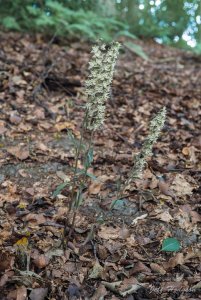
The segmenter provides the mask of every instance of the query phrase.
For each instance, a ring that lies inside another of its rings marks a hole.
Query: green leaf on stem
[[[86,156],[86,158],[84,164],[84,166],[87,170],[91,165],[91,164],[93,161],[93,148],[91,148],[87,151]]]
[[[67,182],[64,182],[58,186],[57,187],[55,191],[54,191],[52,195],[53,197],[54,198],[59,195],[64,188],[71,183]]]
[[[97,177],[91,173],[87,172],[85,171],[87,170],[81,169],[78,168],[76,174],[80,175],[84,175],[85,174],[89,177],[94,180],[97,180]]]

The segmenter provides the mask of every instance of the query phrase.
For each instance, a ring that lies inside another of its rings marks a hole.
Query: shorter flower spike
[[[134,179],[140,178],[144,169],[146,162],[147,157],[152,156],[152,151],[154,143],[156,142],[164,125],[166,117],[166,107],[163,107],[163,108],[153,119],[150,123],[149,130],[150,132],[147,138],[145,139],[141,152],[135,156],[134,161],[134,165],[127,183]]]

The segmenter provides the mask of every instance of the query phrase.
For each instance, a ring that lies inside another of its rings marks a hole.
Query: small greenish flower
[[[135,156],[134,161],[134,165],[127,183],[129,183],[132,179],[136,179],[141,177],[143,171],[146,163],[147,158],[153,154],[152,151],[154,143],[156,142],[164,125],[166,117],[166,107],[163,107],[163,108],[153,119],[150,123],[149,130],[149,134],[147,138],[145,139],[141,152]]]
[[[119,42],[114,42],[108,45],[102,44],[95,45],[92,49],[92,58],[89,64],[89,75],[86,81],[85,86],[85,92],[87,96],[87,103],[85,107],[86,110],[85,113],[84,127],[89,130],[93,131],[98,129],[104,121],[106,100],[108,99],[110,90],[110,86],[113,78],[114,68],[120,46]]]

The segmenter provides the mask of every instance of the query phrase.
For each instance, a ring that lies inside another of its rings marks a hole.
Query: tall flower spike
[[[104,121],[106,100],[108,99],[110,90],[110,86],[113,78],[114,68],[120,46],[119,42],[114,42],[109,45],[101,44],[95,45],[92,49],[92,57],[89,63],[89,75],[86,81],[85,86],[85,92],[87,96],[87,103],[85,107],[86,110],[85,113],[84,127],[89,130],[93,131],[98,129]]]
[[[152,156],[152,151],[154,143],[156,142],[164,125],[166,117],[166,107],[163,107],[163,108],[153,119],[150,123],[149,131],[150,131],[149,135],[148,136],[144,142],[141,152],[135,156],[134,161],[134,165],[127,183],[131,182],[131,180],[136,179],[141,177],[144,168],[146,163],[146,160],[148,156]]]

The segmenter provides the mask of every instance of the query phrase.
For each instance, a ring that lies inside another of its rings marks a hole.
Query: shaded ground
[[[57,197],[53,199],[52,194],[58,185],[70,177],[70,168],[73,164],[74,152],[66,132],[70,128],[78,139],[84,101],[82,86],[86,77],[91,45],[45,40],[39,35],[35,37],[1,33],[0,66],[0,162],[1,166],[0,181],[1,186],[0,203],[0,286],[2,290],[0,299],[42,299],[177,299],[199,299],[200,278],[199,251],[200,196],[201,144],[201,88],[200,84],[201,72],[201,58],[188,53],[147,42],[142,45],[149,57],[148,61],[143,60],[127,50],[122,51],[118,62],[110,100],[107,109],[107,118],[102,130],[95,136],[95,155],[92,173],[98,177],[98,181],[91,182],[85,193],[85,202],[77,216],[75,231],[66,251],[62,250],[61,243],[65,214],[67,210],[69,193],[67,188]],[[106,223],[96,227],[92,238],[87,238],[91,228],[99,212],[106,213],[115,194],[116,186],[119,177],[126,177],[132,165],[133,154],[138,152],[148,131],[148,122],[163,105],[167,106],[168,114],[166,125],[159,141],[154,148],[154,155],[149,161],[142,180],[137,182],[129,187],[127,196],[109,213]],[[174,237],[182,244],[178,253],[161,251],[161,242],[168,237]],[[29,273],[25,273],[29,259]]]

